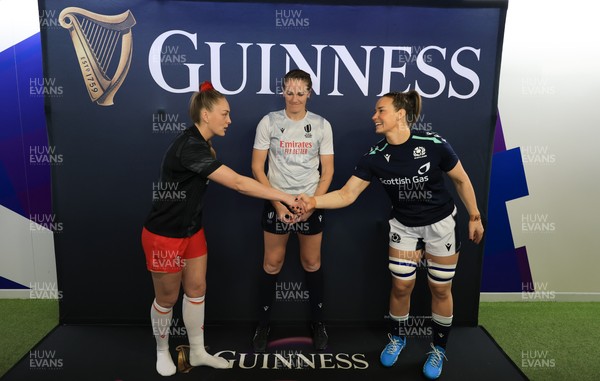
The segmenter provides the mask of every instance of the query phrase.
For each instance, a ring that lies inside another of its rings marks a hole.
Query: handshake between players
[[[314,211],[316,207],[316,201],[314,197],[309,196],[305,194],[301,194],[295,197],[295,203],[288,205],[283,205],[288,209],[284,213],[278,216],[279,219],[284,222],[289,224],[306,221],[310,217]]]

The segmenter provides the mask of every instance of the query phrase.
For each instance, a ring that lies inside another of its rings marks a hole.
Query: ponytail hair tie
[[[214,89],[213,85],[208,81],[204,81],[200,86],[200,92],[202,92],[212,90]]]

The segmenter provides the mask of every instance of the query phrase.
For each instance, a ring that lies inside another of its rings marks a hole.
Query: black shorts
[[[287,234],[293,232],[306,235],[315,235],[321,233],[323,230],[323,210],[317,208],[306,221],[294,223],[289,223],[279,220],[276,214],[275,209],[270,201],[266,201],[264,207],[261,220],[263,230],[270,233],[277,234]]]

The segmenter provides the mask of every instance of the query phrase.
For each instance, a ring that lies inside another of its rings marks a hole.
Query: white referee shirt
[[[257,127],[253,149],[268,150],[268,169],[267,176],[272,187],[291,194],[305,193],[312,196],[316,190],[320,177],[318,169],[320,161],[319,155],[334,155],[332,129],[330,123],[322,117],[308,111],[302,120],[296,121],[289,119],[283,109],[268,114],[262,118]]]

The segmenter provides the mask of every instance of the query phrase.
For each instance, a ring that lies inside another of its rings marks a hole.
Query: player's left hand
[[[295,220],[296,218],[304,213],[305,213],[304,204],[301,200],[294,196],[290,195],[290,201],[286,200],[286,202],[282,204],[286,207],[288,211],[285,216],[289,216],[289,219],[292,219],[293,216]],[[281,214],[279,210],[277,215]]]
[[[315,210],[316,206],[316,202],[314,197],[309,196],[305,194],[301,194],[296,197],[296,200],[302,203],[305,213],[310,212],[312,213]]]
[[[480,218],[474,221],[470,219],[468,229],[469,231],[469,239],[474,242],[474,243],[479,244],[483,238],[484,230],[481,219]]]

